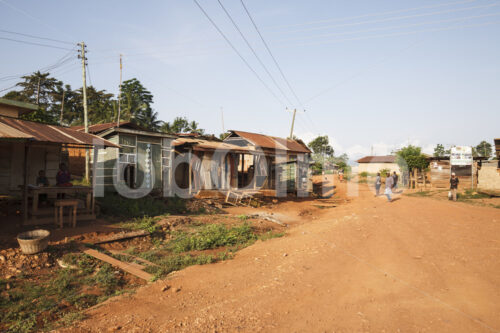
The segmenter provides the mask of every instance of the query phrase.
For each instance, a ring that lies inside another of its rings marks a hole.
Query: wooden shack
[[[451,165],[449,156],[445,156],[443,157],[429,157],[429,166],[428,179],[432,188],[448,189],[450,186],[450,181],[451,173],[454,172],[459,179],[459,190],[477,188],[478,184],[478,174],[479,166],[484,157],[474,157],[472,165],[466,166],[459,166]]]
[[[238,165],[238,187],[248,186],[249,182],[255,182],[260,188],[280,192],[273,195],[283,195],[287,193],[295,193],[301,196],[307,196],[312,190],[311,150],[300,140],[295,140],[248,132],[233,130],[229,130],[230,135],[223,141],[228,143],[249,149],[249,156],[240,156],[239,160],[241,164]]]
[[[125,186],[130,189],[158,190],[167,194],[170,190],[172,178],[171,167],[173,156],[172,142],[176,137],[172,135],[148,130],[141,127],[131,122],[122,122],[118,124],[114,122],[93,125],[89,126],[89,132],[118,145],[121,148],[110,148],[102,149],[98,155],[97,179],[98,185],[104,185],[104,191],[115,192],[118,186]],[[82,165],[82,151],[69,151],[70,165]],[[72,127],[81,132],[83,127]]]
[[[93,187],[79,187],[63,188],[56,186],[56,176],[60,163],[64,161],[62,151],[69,148],[88,149],[97,144],[107,147],[117,147],[119,146],[90,134],[82,133],[68,128],[19,119],[20,116],[38,109],[36,105],[0,98],[0,194],[17,196],[22,194],[23,202],[23,222],[41,223],[53,221],[53,208],[42,210],[38,209],[38,194],[55,195],[70,192],[76,194],[80,192],[85,193],[89,199],[87,203],[86,214],[79,214],[77,218],[95,218],[92,207],[89,207],[93,191]],[[49,184],[42,187],[37,184],[37,178],[40,171],[44,171]],[[31,197],[32,207],[28,210],[28,201]]]

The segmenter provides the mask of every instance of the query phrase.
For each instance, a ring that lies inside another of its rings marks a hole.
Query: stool
[[[63,213],[64,207],[68,207],[72,208],[69,213],[70,220],[72,216],[72,224],[73,228],[76,227],[76,218],[78,202],[77,200],[65,199],[59,199],[61,200],[56,200],[54,204],[55,208],[55,223],[61,227],[59,228],[63,228]]]

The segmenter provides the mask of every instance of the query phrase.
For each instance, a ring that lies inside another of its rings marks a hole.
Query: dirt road
[[[500,328],[500,214],[498,209],[473,206],[424,198],[404,197],[389,204],[383,197],[375,198],[365,185],[360,185],[358,196],[332,209],[333,204],[315,201],[281,204],[276,211],[291,225],[287,237],[260,242],[239,252],[234,260],[203,266],[194,266],[177,273],[168,280],[156,282],[137,291],[135,295],[118,297],[88,312],[89,318],[70,330],[81,332],[104,332],[118,330],[130,332],[236,332],[373,332],[498,332]],[[345,197],[344,184],[336,196]],[[172,286],[169,290],[161,291],[165,285]]]

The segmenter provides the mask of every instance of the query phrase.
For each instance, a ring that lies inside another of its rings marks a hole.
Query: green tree
[[[434,149],[434,156],[436,157],[440,157],[445,156],[446,152],[446,151],[443,145],[438,143]]]
[[[199,128],[199,124],[195,121],[190,121],[185,117],[177,117],[171,122],[164,122],[160,129],[163,132],[171,134],[178,133],[191,133],[204,134],[204,129]]]
[[[160,130],[161,122],[158,118],[158,113],[153,111],[152,106],[153,100],[153,96],[150,91],[147,90],[138,79],[135,78],[127,80],[122,83],[121,110],[121,120],[133,121],[142,126],[149,129],[154,130]]]
[[[332,157],[334,153],[334,149],[333,148],[329,143],[329,139],[327,135],[323,135],[325,136],[319,136],[312,140],[308,145],[315,155],[316,154],[320,154],[327,157]]]
[[[57,110],[59,110],[61,100],[59,99],[57,92],[62,88],[63,82],[51,77],[49,73],[42,73],[38,71],[30,75],[22,76],[22,81],[16,84],[22,89],[18,91],[11,91],[4,95],[5,98],[13,100],[27,102],[37,104],[39,108],[37,111],[21,116],[22,119],[36,121],[53,124],[57,124],[59,119]]]
[[[411,171],[416,168],[422,170],[428,168],[429,162],[424,154],[422,154],[420,147],[411,145],[402,148],[396,152],[396,163],[400,166],[401,170],[406,171]]]
[[[482,156],[488,158],[490,158],[492,155],[492,145],[488,142],[484,140],[483,139],[475,148],[475,150],[478,156]]]

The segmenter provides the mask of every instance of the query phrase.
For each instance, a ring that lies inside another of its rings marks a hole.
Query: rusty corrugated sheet
[[[258,147],[269,149],[273,149],[284,150],[292,152],[307,153],[311,152],[304,144],[294,140],[276,137],[261,134],[239,131],[232,130],[230,131],[245,139],[254,145]]]
[[[110,147],[120,147],[108,141],[91,134],[84,133],[71,129],[59,126],[50,125],[18,119],[5,117],[0,116],[0,123],[7,127],[9,127],[11,132],[14,130],[24,134],[26,139],[30,139],[34,141],[79,145],[93,145],[95,138],[105,146]],[[0,138],[4,138],[2,135]]]
[[[0,123],[0,138],[15,139],[31,139],[34,137],[14,128],[2,123]]]
[[[110,122],[108,123],[104,123],[91,125],[88,127],[89,133],[94,133],[94,134],[102,132],[111,128],[117,127],[115,122]],[[120,122],[120,127],[124,127],[136,129],[144,130],[143,128],[129,121],[124,121]],[[84,126],[72,126],[71,129],[82,131],[84,130]]]
[[[193,148],[193,150],[217,150],[230,151],[242,153],[247,153],[253,151],[248,148],[226,143],[225,142],[205,140],[201,139],[189,138],[178,138],[173,141],[173,146],[191,145]]]

